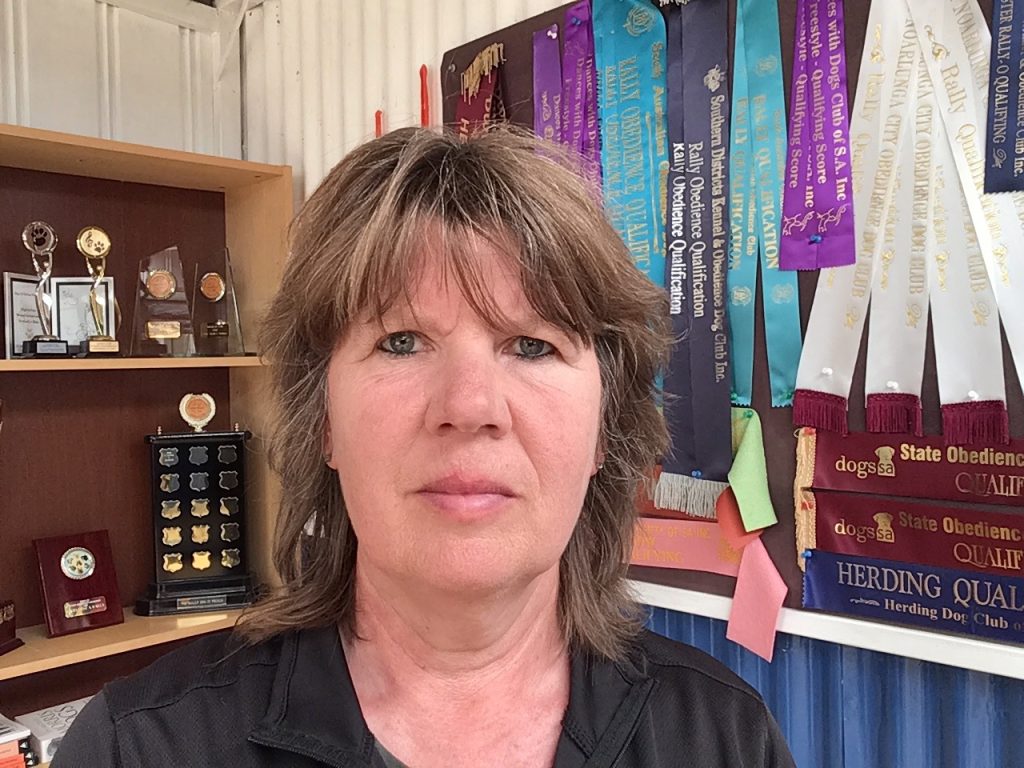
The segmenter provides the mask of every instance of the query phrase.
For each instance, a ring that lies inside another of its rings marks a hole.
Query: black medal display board
[[[249,605],[254,599],[253,580],[248,568],[245,540],[245,443],[251,435],[248,431],[198,432],[146,436],[151,452],[151,478],[154,561],[154,578],[145,595],[136,602],[135,613],[148,616],[218,610]]]
[[[784,605],[797,608],[801,607],[802,577],[796,558],[793,489],[796,444],[791,408],[771,408],[761,297],[758,293],[756,310],[753,398],[752,403],[762,422],[769,484],[773,505],[780,522],[766,530],[761,538],[789,589]],[[503,43],[505,58],[500,70],[502,94],[510,121],[528,128],[533,127],[533,33],[557,23],[561,30],[569,3],[445,52],[441,64],[441,75],[444,124],[455,128],[456,107],[460,98],[461,75],[481,50],[494,43]],[[647,582],[731,596],[736,579],[704,572],[633,566],[630,576]],[[852,103],[863,50],[870,2],[846,0],[845,12],[848,94]],[[925,434],[941,434],[939,404],[933,347],[929,342],[922,395]],[[789,105],[797,0],[778,0],[784,72],[784,92]],[[1004,339],[1004,360],[1011,435],[1024,436],[1024,398]],[[851,389],[848,427],[854,432],[866,430],[863,398],[854,393],[864,393],[865,356],[863,346]],[[798,273],[802,328],[806,328],[818,275],[815,270]],[[735,35],[736,0],[729,0],[729,36]],[[979,0],[979,5],[990,23],[992,16],[992,0]],[[730,68],[734,48],[730,38]],[[868,333],[865,328],[862,344],[866,345]]]

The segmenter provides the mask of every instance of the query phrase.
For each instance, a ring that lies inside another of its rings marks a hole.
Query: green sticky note
[[[744,527],[747,532],[755,531],[775,524],[778,520],[772,505],[768,487],[766,463],[760,419],[753,409],[746,407],[733,407],[732,412],[732,437],[734,460],[728,475],[728,480],[736,497]]]

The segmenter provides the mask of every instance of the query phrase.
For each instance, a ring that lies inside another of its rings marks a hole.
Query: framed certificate
[[[85,275],[80,277],[51,277],[51,285],[54,302],[54,334],[72,346],[81,346],[89,337],[99,334],[92,317],[89,294],[93,280]],[[98,298],[104,309],[106,333],[112,333],[115,327],[114,292],[113,277],[103,277],[98,288]]]
[[[22,342],[44,333],[36,306],[35,292],[38,281],[34,275],[3,272],[4,284],[5,357],[9,359],[22,355]]]

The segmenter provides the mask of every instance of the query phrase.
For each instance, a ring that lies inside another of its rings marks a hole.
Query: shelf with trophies
[[[278,286],[286,255],[286,231],[292,215],[291,169],[0,124],[0,190],[4,191],[6,231],[0,231],[0,271],[3,275],[5,343],[0,360],[0,485],[3,489],[0,572],[0,697],[7,711],[30,711],[97,690],[113,676],[130,673],[162,651],[158,646],[231,626],[258,586],[270,580],[270,542],[279,491],[263,448],[268,424],[267,370],[255,354],[257,324]],[[182,521],[165,520],[155,506],[153,456],[168,456],[178,449],[185,480],[166,501],[180,501]],[[157,425],[175,422],[183,396],[190,394],[189,419],[211,403],[203,432],[153,433]],[[205,454],[208,465],[190,465]]]

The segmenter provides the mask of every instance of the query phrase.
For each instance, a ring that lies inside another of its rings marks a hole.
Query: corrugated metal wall
[[[203,7],[162,10],[159,3],[137,1],[138,10],[99,0],[0,0],[0,122],[234,157],[241,155],[241,123],[240,68],[237,48],[224,57],[230,30],[221,28],[222,13]],[[217,72],[221,59],[225,60],[223,71]]]
[[[325,173],[350,149],[373,135],[375,110],[384,109],[387,129],[419,124],[419,67],[428,65],[434,124],[441,123],[438,63],[445,50],[563,4],[565,0],[286,0],[267,0],[247,13],[245,24],[245,142],[248,159],[289,164],[294,168],[298,200],[312,192]]]
[[[760,691],[781,725],[799,768],[1024,768],[1024,737],[1020,723],[1024,710],[1024,681],[990,675],[788,635],[778,635],[774,661],[770,664],[725,638],[726,622],[660,609],[653,610],[649,624],[654,631],[704,650],[727,665]]]

